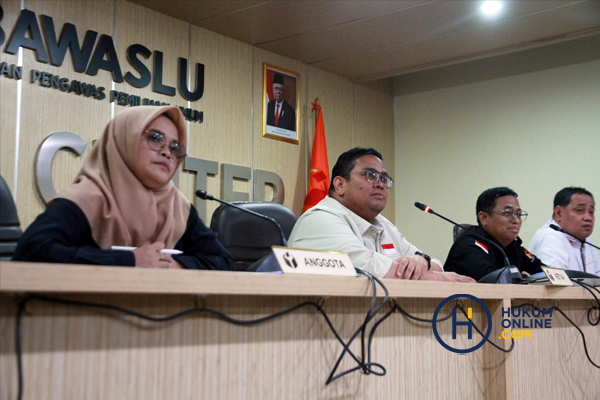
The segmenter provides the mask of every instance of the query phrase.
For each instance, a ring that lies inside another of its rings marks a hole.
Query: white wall
[[[475,206],[477,196],[485,189],[497,186],[507,186],[518,192],[521,207],[530,214],[522,226],[520,236],[527,247],[535,231],[551,217],[553,199],[556,192],[566,186],[582,186],[594,193],[598,203],[600,195],[600,60],[571,66],[439,90],[394,97],[395,135],[396,224],[407,239],[427,253],[444,260],[452,243],[452,226],[445,221],[417,210],[412,203],[421,201],[443,215],[460,223],[476,223]],[[600,243],[600,227],[598,223],[592,241]]]

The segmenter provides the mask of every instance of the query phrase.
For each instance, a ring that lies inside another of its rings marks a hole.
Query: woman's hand
[[[178,262],[174,261],[170,255],[161,253],[160,250],[165,249],[165,244],[162,242],[157,242],[139,247],[133,251],[135,258],[135,267],[158,268],[181,268],[181,266]]]

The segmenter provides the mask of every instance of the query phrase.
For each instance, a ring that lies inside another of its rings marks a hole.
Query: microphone
[[[449,222],[454,225],[459,227],[465,230],[469,229],[435,212],[430,208],[424,204],[419,202],[415,202],[414,206],[423,211],[437,216]],[[504,251],[501,246],[494,242],[474,232],[470,232],[475,236],[496,247],[501,253],[504,257],[504,263],[506,267],[510,268],[512,267]]]
[[[280,234],[283,246],[287,247],[287,241],[281,225],[273,218],[239,206],[235,204],[216,198],[211,194],[204,190],[197,190],[195,193],[197,197],[198,197],[204,200],[213,200],[225,205],[229,206],[263,219],[269,221],[275,225]]]
[[[214,196],[211,195],[211,194],[204,190],[197,190],[196,192],[196,196],[204,200],[215,200]]]
[[[570,233],[566,231],[560,227],[554,224],[550,224],[549,226],[553,229],[560,232],[564,233],[573,237],[582,243],[582,245],[585,244],[589,245],[595,248],[600,250],[600,247],[597,246],[590,243],[583,239],[581,239]]]

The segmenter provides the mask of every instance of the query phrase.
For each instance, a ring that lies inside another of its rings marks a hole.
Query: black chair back
[[[222,205],[214,211],[211,221],[210,227],[216,234],[219,240],[232,255],[236,270],[245,270],[256,261],[271,253],[271,245],[283,245],[280,233],[274,224],[269,221],[226,205]],[[233,202],[238,206],[270,217],[276,220],[282,228],[287,241],[297,219],[295,214],[287,207],[277,203],[265,202]]]
[[[455,242],[465,231],[466,230],[462,228],[457,226],[454,226],[453,231],[453,242]],[[469,228],[475,225],[471,224],[468,224],[464,223],[460,225],[464,226],[465,228]]]
[[[10,260],[16,248],[17,243],[22,233],[16,207],[11,193],[4,179],[0,175],[0,260]]]

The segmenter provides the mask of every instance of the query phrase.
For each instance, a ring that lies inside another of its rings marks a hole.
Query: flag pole
[[[317,126],[320,109],[320,100],[317,96],[314,101],[313,106],[315,110],[315,127]]]

